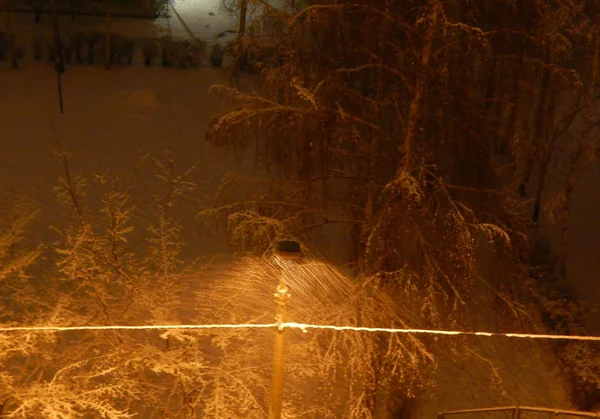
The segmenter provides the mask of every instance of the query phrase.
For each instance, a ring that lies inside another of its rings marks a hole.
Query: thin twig
[[[61,144],[57,134],[54,120],[51,112],[48,108],[48,113],[50,118],[52,133],[54,141],[57,147],[58,151],[61,156],[64,168],[66,185],[73,204],[78,214],[81,222],[83,219],[83,213],[76,194],[75,189],[72,182],[72,179],[68,162],[68,157],[66,153]]]

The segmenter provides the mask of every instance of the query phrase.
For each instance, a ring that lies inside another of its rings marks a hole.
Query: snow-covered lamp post
[[[280,241],[274,253],[281,261],[283,266],[279,284],[274,295],[277,307],[276,312],[276,321],[280,325],[286,322],[286,305],[290,297],[286,283],[286,269],[285,265],[290,261],[297,260],[303,256],[300,244],[294,241],[285,240],[287,241]],[[274,358],[273,363],[272,382],[269,419],[281,419],[282,404],[284,351],[284,328],[280,326],[275,338]]]

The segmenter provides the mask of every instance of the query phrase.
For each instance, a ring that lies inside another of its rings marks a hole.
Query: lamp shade
[[[278,242],[277,247],[274,253],[279,257],[286,260],[292,260],[302,258],[303,254],[300,244],[298,242],[290,240],[284,240]]]

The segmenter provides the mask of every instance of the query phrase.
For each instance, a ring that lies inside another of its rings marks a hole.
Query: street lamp
[[[297,242],[289,240],[279,242],[274,253],[282,262],[282,272],[280,277],[280,281],[274,294],[276,305],[276,321],[280,325],[286,322],[286,305],[290,297],[286,283],[286,269],[285,265],[291,261],[300,259],[303,255],[300,244]],[[282,408],[284,345],[284,328],[280,326],[276,333],[273,364],[272,382],[269,419],[280,419]]]

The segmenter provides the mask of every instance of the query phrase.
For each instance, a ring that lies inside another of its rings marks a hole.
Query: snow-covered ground
[[[198,190],[192,193],[184,214],[186,240],[192,244],[191,253],[219,253],[225,250],[224,240],[202,238],[198,221],[195,217],[197,211],[212,204],[212,194],[224,173],[244,171],[233,159],[221,154],[206,143],[204,138],[208,122],[219,101],[208,93],[211,85],[228,82],[225,74],[212,68],[185,71],[173,69],[134,67],[123,67],[110,71],[88,66],[70,67],[63,77],[63,88],[65,113],[61,115],[58,109],[56,74],[50,64],[25,61],[20,70],[8,70],[6,65],[0,67],[0,135],[3,141],[0,156],[0,183],[4,186],[17,186],[40,212],[35,233],[40,239],[50,239],[53,234],[48,227],[58,224],[63,215],[57,211],[54,188],[64,173],[52,132],[52,119],[63,148],[69,153],[72,170],[88,176],[105,171],[124,179],[134,179],[133,198],[137,206],[136,215],[141,225],[148,211],[156,183],[154,179],[155,168],[149,158],[140,163],[144,156],[164,156],[167,149],[171,151],[178,172],[196,166],[191,179],[198,184]]]
[[[174,0],[170,9],[169,18],[160,18],[153,23],[160,28],[166,30],[175,36],[182,37],[189,37],[188,30],[192,32],[194,36],[211,43],[219,39],[224,40],[232,39],[235,35],[237,28],[237,17],[234,11],[224,9],[221,4],[221,0]]]

